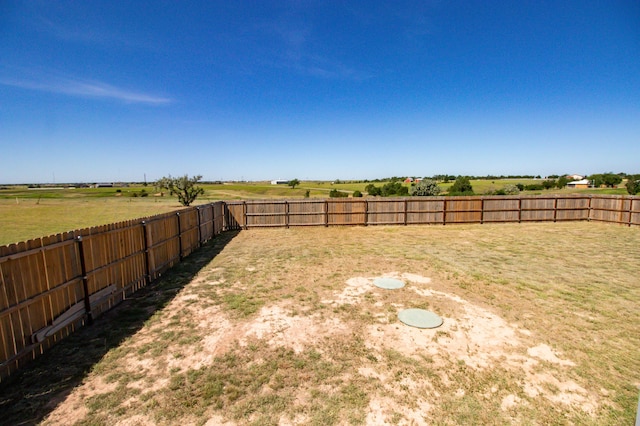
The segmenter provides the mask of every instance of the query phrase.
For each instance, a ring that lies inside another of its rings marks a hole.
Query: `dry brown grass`
[[[141,329],[108,353],[66,398],[55,407],[43,424],[389,424],[632,424],[640,382],[640,305],[640,286],[637,279],[640,229],[590,223],[273,229],[241,232],[178,293],[168,305],[154,314]],[[443,317],[444,325],[431,331],[410,328],[397,321],[398,310],[410,307],[428,308]],[[408,284],[401,290],[383,290],[370,285],[374,277],[395,276]]]

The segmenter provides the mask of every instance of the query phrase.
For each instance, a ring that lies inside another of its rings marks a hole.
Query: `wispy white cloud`
[[[315,55],[308,55],[303,57],[291,65],[291,68],[295,69],[298,73],[325,79],[344,80],[363,80],[371,77],[370,75],[344,65],[338,61],[334,61]]]
[[[265,37],[274,39],[277,48],[268,52],[268,58],[265,62],[270,63],[277,68],[288,69],[300,74],[323,79],[346,80],[359,80],[369,78],[367,74],[344,64],[340,60],[334,59],[319,37],[315,34],[313,26],[299,21],[284,20],[257,26],[256,31]]]
[[[68,78],[50,78],[38,80],[34,79],[30,80],[26,79],[6,78],[0,77],[0,84],[7,86],[31,90],[62,94],[71,96],[102,99],[109,99],[116,100],[127,103],[135,103],[157,105],[169,104],[173,101],[169,98],[125,89],[98,81],[84,80]]]

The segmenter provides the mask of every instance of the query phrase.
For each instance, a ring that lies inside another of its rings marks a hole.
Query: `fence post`
[[[89,325],[93,324],[93,320],[91,308],[90,297],[88,286],[88,280],[86,267],[85,254],[82,236],[78,236],[76,239],[78,246],[79,253],[83,287],[85,312],[87,317],[87,322]]]
[[[223,231],[234,230],[238,229],[237,228],[237,223],[233,217],[229,208],[229,205],[225,202],[223,206]]]
[[[198,246],[200,247],[202,246],[202,242],[201,223],[201,219],[200,214],[201,214],[199,205],[196,207],[197,215],[197,219],[198,239]]]
[[[176,211],[177,223],[178,240],[179,244],[179,256],[181,262],[183,259],[182,238],[181,226],[180,219],[180,213]]]
[[[329,223],[329,204],[327,200],[325,200],[324,203],[325,210],[324,225],[326,227],[328,227]]]
[[[243,229],[246,230],[248,229],[247,223],[248,225],[247,214],[247,206],[246,201],[243,201],[243,205],[242,203],[243,209]]]
[[[367,226],[368,226],[369,222],[369,205],[368,200],[365,199],[364,201],[365,205],[364,220],[364,225]]]
[[[522,197],[521,195],[518,199],[518,223],[521,223],[522,213]]]
[[[589,199],[588,206],[588,219],[587,217],[588,222],[590,222],[592,218],[592,201],[593,195],[589,195],[588,201]]]
[[[557,204],[558,198],[556,197],[558,196],[554,197],[554,209],[553,218],[553,222],[556,222],[557,216]]]
[[[447,201],[446,197],[443,201],[443,221],[443,225],[446,225],[446,219],[447,205]]]
[[[484,224],[484,213],[485,213],[484,209],[485,205],[485,201],[484,197],[481,197],[481,219],[480,223],[483,224]]]
[[[630,228],[632,224],[633,206],[634,202],[634,198],[632,195],[630,198],[629,208],[628,221],[628,225]]]
[[[285,200],[285,227],[288,228],[289,228],[289,205],[288,201]]]
[[[143,228],[144,255],[145,259],[146,273],[145,280],[147,285],[151,283],[151,269],[149,253],[147,222],[144,219],[141,223]]]
[[[404,225],[406,226],[408,222],[407,218],[408,214],[408,200],[406,197],[404,200]]]

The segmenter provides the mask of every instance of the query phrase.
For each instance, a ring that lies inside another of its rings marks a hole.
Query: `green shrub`
[[[640,175],[630,175],[625,186],[627,190],[627,192],[631,195],[635,195],[640,193]]]
[[[469,177],[463,176],[459,176],[451,187],[449,188],[448,195],[453,195],[457,196],[462,195],[474,195],[473,189],[470,181]]]
[[[358,198],[363,197],[363,195],[360,190],[355,190],[352,195],[353,197],[357,197]]]
[[[397,182],[391,182],[387,183],[382,187],[381,191],[383,197],[408,195],[409,191],[407,187],[400,182],[396,181]]]
[[[382,191],[380,187],[377,187],[373,184],[369,184],[365,187],[365,191],[371,196],[380,196],[382,195]]]
[[[530,184],[525,186],[524,185],[524,189],[528,191],[537,191],[542,190],[544,189],[543,185],[539,184]]]
[[[336,190],[335,188],[330,191],[329,196],[332,198],[343,198],[348,197],[348,194],[344,192]]]
[[[543,181],[542,185],[545,190],[548,190],[552,188],[556,187],[557,183],[556,181],[552,179],[548,179],[548,180]]]
[[[418,183],[414,186],[412,186],[410,191],[410,195],[415,196],[436,196],[441,193],[441,189],[438,185],[436,181],[428,179],[424,179]]]
[[[505,195],[518,195],[520,192],[520,190],[518,186],[512,184],[508,184],[503,187],[504,196]]]

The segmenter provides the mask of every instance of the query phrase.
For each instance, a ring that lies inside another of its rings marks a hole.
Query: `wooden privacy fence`
[[[640,197],[577,195],[556,196],[500,196],[373,198],[240,201],[226,202],[226,224],[231,229],[247,229],[259,227],[320,226],[343,225],[385,225],[440,224],[544,221],[579,221],[584,220],[610,222],[628,225],[640,225]]]
[[[640,197],[570,195],[566,196],[442,197],[321,199],[218,202],[147,218],[69,232],[0,248],[0,380],[56,342],[154,280],[202,244],[225,230],[266,227],[357,225],[455,224],[470,223],[589,220],[640,226]]]
[[[0,381],[23,363],[39,354],[53,344],[121,301],[133,292],[155,280],[165,271],[202,244],[223,231],[224,202],[218,202],[156,216],[79,230],[33,240],[0,248]]]

